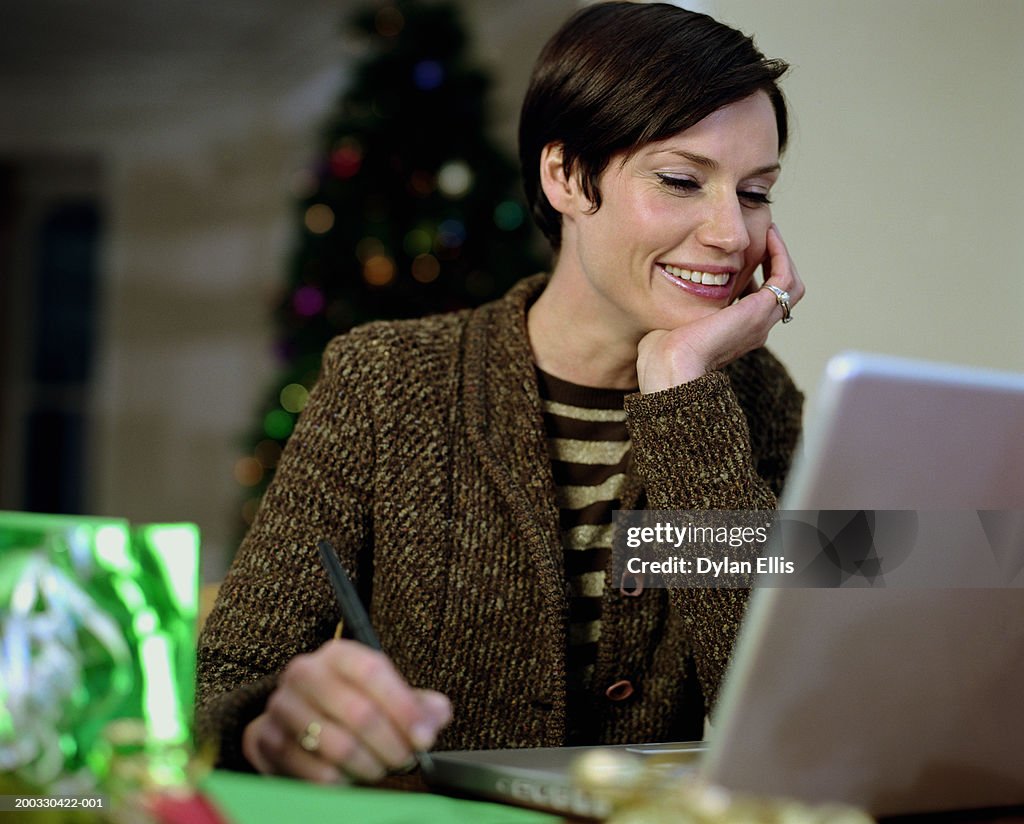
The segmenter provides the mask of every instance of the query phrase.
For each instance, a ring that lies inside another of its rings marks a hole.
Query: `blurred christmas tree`
[[[368,320],[419,316],[476,305],[502,294],[517,280],[544,267],[519,190],[517,169],[487,137],[486,100],[488,77],[470,63],[464,31],[454,6],[417,0],[393,0],[356,13],[352,22],[369,46],[325,131],[321,155],[309,176],[308,192],[298,201],[300,230],[285,292],[275,311],[281,372],[262,407],[235,474],[246,490],[241,519],[248,525],[317,375],[322,351],[332,337]]]

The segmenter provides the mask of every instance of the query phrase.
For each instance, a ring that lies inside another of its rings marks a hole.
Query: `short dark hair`
[[[584,192],[597,210],[602,202],[597,180],[613,156],[623,152],[628,156],[649,143],[662,140],[692,126],[716,110],[760,91],[767,92],[775,112],[781,153],[788,138],[788,111],[777,81],[788,68],[786,62],[765,58],[748,36],[707,16],[664,3],[609,2],[589,6],[574,14],[546,44],[535,65],[520,117],[519,149],[525,192],[535,219],[556,250],[561,243],[561,216],[549,203],[541,187],[539,167],[542,150],[551,143],[562,144],[565,174],[578,172]]]

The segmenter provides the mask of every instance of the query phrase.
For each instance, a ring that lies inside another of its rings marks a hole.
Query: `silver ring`
[[[785,324],[792,320],[790,300],[790,296],[788,292],[774,285],[766,284],[761,288],[766,288],[775,294],[778,305],[782,308],[783,312],[782,322]]]
[[[308,752],[313,753],[317,752],[320,746],[320,736],[322,732],[322,726],[319,722],[313,721],[306,726],[303,732],[299,737],[298,742],[301,747]]]

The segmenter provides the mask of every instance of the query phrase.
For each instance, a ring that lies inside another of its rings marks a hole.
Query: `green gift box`
[[[199,531],[193,524],[132,525],[121,519],[0,512],[0,772],[12,773],[41,788],[67,790],[92,786],[106,768],[105,728],[116,719],[139,719],[154,746],[189,745],[191,737],[199,566]]]

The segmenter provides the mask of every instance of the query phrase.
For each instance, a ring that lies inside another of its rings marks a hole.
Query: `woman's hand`
[[[643,337],[638,346],[637,370],[640,392],[645,393],[655,392],[693,380],[708,372],[721,368],[749,351],[764,345],[772,328],[783,318],[783,310],[772,291],[763,287],[758,288],[752,278],[743,296],[733,304],[696,321],[672,330],[654,330]],[[791,310],[800,300],[806,290],[776,226],[772,223],[767,234],[766,254],[762,266],[766,285],[771,285],[788,292]]]
[[[270,697],[264,713],[248,724],[243,733],[242,747],[244,755],[260,773],[288,775],[331,784],[346,779],[370,782],[380,780],[391,770],[406,768],[412,765],[414,750],[427,750],[432,746],[439,731],[451,721],[451,710],[449,700],[441,693],[411,688],[384,654],[356,642],[342,639],[329,641],[312,653],[296,656],[283,671],[277,688]]]

